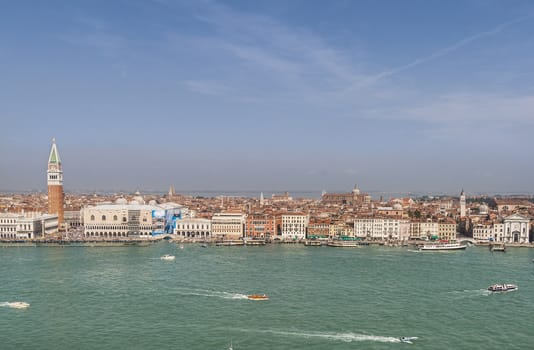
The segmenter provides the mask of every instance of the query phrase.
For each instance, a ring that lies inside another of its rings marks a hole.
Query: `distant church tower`
[[[52,140],[52,145],[48,162],[47,178],[48,188],[48,214],[58,214],[58,226],[61,228],[64,222],[64,203],[63,180],[63,175],[61,163],[54,137]]]
[[[465,218],[466,214],[466,199],[465,194],[463,188],[460,195],[460,216],[461,218]]]
[[[170,185],[168,193],[168,197],[171,198],[173,198],[175,195],[176,194],[175,189],[173,185]]]

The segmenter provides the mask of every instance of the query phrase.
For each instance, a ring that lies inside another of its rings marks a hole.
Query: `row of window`
[[[122,230],[126,231],[129,230],[130,225],[122,225],[118,224],[116,225],[86,225],[85,228],[87,230]],[[138,229],[151,231],[153,229],[152,225],[140,225]]]
[[[102,215],[101,217],[101,221],[106,221],[107,219],[106,215]],[[118,216],[116,215],[113,216],[113,221],[117,221],[118,220]],[[95,219],[95,215],[91,215],[90,218],[91,221],[94,221]],[[127,218],[126,217],[122,217],[122,222],[127,222]],[[132,221],[135,221],[136,219],[135,215],[134,217],[131,218]],[[147,222],[147,218],[146,217],[141,221],[146,222]]]
[[[193,224],[177,224],[177,229],[195,229],[195,225]],[[196,224],[196,228],[197,230],[199,229],[203,230],[205,229],[209,229],[209,225],[206,225],[206,228],[204,224]]]

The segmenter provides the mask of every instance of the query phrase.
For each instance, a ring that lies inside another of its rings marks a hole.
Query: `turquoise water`
[[[534,344],[534,250],[517,248],[504,253],[490,253],[486,248],[472,247],[460,252],[419,252],[406,248],[369,247],[355,248],[308,247],[293,245],[272,245],[260,247],[203,247],[186,244],[183,250],[173,243],[163,242],[147,247],[0,247],[0,349],[227,349],[231,341],[234,349],[404,349],[532,349]],[[491,295],[484,290],[488,285],[502,282],[519,284],[519,291]],[[248,301],[246,294],[267,293],[270,301]],[[4,302],[23,301],[32,305],[26,309],[9,308]],[[398,342],[401,336],[419,337],[412,345]],[[160,261],[162,254],[176,255],[175,261]]]

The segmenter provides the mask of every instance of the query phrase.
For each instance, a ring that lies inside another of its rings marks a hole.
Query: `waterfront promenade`
[[[89,239],[85,238],[69,239],[58,238],[18,240],[16,239],[6,239],[0,240],[0,246],[81,246],[85,245],[92,246],[148,246],[162,241],[166,241],[184,244],[203,244],[215,246],[244,246],[273,245],[286,244],[293,245],[318,246],[325,246],[334,247],[333,242],[348,242],[337,240],[328,239],[322,240],[309,240],[305,239],[297,240],[275,240],[253,239],[231,240],[201,239],[174,237],[171,235],[166,235],[161,237],[142,238],[102,239]],[[372,245],[394,247],[420,246],[427,243],[432,243],[432,241],[418,240],[392,241],[374,240],[354,240],[352,246],[356,247],[360,247]],[[459,238],[457,242],[464,242],[470,245],[489,247],[493,242],[477,242],[470,238]],[[534,248],[534,243],[507,243],[506,248]]]

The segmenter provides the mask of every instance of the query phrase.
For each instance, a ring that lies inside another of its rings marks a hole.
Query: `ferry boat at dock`
[[[335,240],[337,241],[332,241],[327,243],[327,246],[332,247],[355,247],[359,248],[361,244],[357,241],[349,241]]]
[[[223,241],[218,241],[216,242],[216,246],[242,246],[245,244],[243,240],[225,240]]]
[[[496,251],[499,252],[506,252],[506,246],[503,242],[503,244],[496,243],[498,244],[493,243],[489,245],[489,250],[492,252]]]
[[[304,243],[305,246],[322,246],[322,242],[319,240],[305,240]]]
[[[425,244],[419,247],[419,250],[424,251],[431,251],[450,250],[461,250],[466,249],[467,245],[462,244],[458,243],[431,243],[429,244]]]

